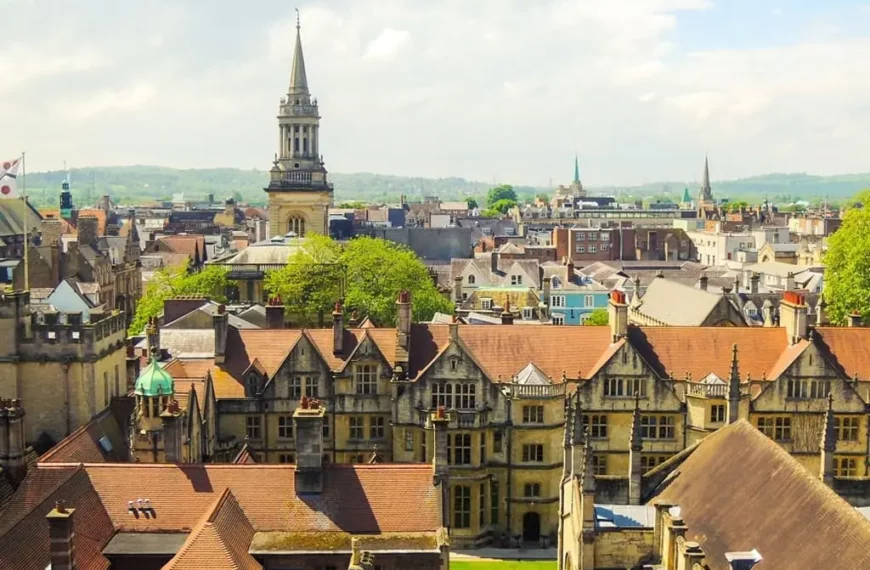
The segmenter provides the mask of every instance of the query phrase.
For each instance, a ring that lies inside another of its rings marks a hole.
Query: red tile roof
[[[201,235],[175,235],[162,237],[157,240],[163,243],[172,253],[184,254],[193,259],[197,250],[201,260],[205,249],[205,238]]]
[[[128,460],[123,433],[110,409],[106,409],[87,423],[77,429],[39,458],[39,462],[50,463],[80,462],[85,463],[120,462]],[[111,450],[107,452],[99,442],[100,438],[105,438],[109,443]]]
[[[163,570],[201,570],[207,568],[218,570],[261,570],[262,566],[247,552],[255,531],[228,487],[207,511],[188,537],[184,545],[168,563],[163,566]]]
[[[325,488],[323,494],[298,497],[295,490],[295,465],[238,465],[105,464],[84,466],[88,476],[118,532],[182,532],[194,529],[203,513],[225,489],[230,488],[256,531],[343,531],[353,533],[408,532],[430,532],[440,528],[440,493],[433,483],[431,466],[426,464],[344,465],[331,464],[325,467]],[[146,493],[157,517],[137,517],[128,510],[128,502]],[[69,466],[42,464],[37,471],[68,470]]]
[[[730,376],[733,344],[737,344],[741,380],[745,380],[747,373],[753,379],[769,378],[784,350],[789,346],[784,328],[710,327],[630,327],[629,340],[647,361],[662,375],[672,374],[676,379],[683,379],[686,373],[691,374],[692,380],[699,381],[712,372],[724,380]]]
[[[845,374],[851,378],[858,377],[859,380],[866,381],[870,380],[870,329],[862,327],[820,327],[815,329],[816,334],[828,348]]]
[[[102,570],[109,567],[109,561],[102,556],[102,550],[114,533],[114,528],[97,494],[92,487],[86,471],[80,467],[65,467],[46,469],[37,468],[28,475],[9,507],[0,518],[0,567],[4,570],[45,570],[49,564],[49,527],[45,517],[54,507],[57,501],[64,500],[68,508],[76,509],[73,515],[74,547],[74,558],[77,568],[84,570]]]

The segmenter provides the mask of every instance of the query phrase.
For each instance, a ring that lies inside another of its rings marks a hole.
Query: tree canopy
[[[607,309],[599,308],[591,312],[583,324],[589,326],[603,326],[608,325],[609,321],[609,314]]]
[[[228,280],[226,270],[219,266],[207,265],[201,271],[189,274],[186,267],[166,268],[156,272],[153,277],[144,288],[143,294],[137,305],[134,317],[128,330],[129,334],[140,334],[150,318],[159,315],[163,310],[164,301],[169,298],[181,295],[201,295],[217,302],[226,302],[227,287],[234,283]]]
[[[825,273],[824,296],[828,306],[828,314],[831,322],[843,324],[852,312],[857,311],[866,318],[870,313],[870,208],[852,208],[847,211],[841,226],[828,240],[828,250],[825,256]]]
[[[503,184],[490,189],[487,195],[487,206],[492,209],[497,202],[504,200],[510,200],[516,203],[518,199],[516,192],[511,185]]]
[[[490,205],[490,207],[485,211],[485,215],[492,217],[500,216],[505,214],[512,208],[517,205],[517,201],[509,199],[501,199]]]
[[[343,245],[323,236],[312,236],[306,239],[304,247],[292,255],[286,267],[266,273],[265,282],[266,290],[272,295],[279,295],[284,303],[292,321],[301,325],[322,325],[325,315],[331,311],[336,301],[343,298],[346,312],[357,311],[360,316],[367,316],[380,325],[390,326],[395,323],[398,292],[405,290],[411,292],[414,321],[429,320],[436,312],[452,312],[452,303],[439,293],[426,267],[412,251],[398,244],[377,238],[359,237]]]
[[[479,207],[477,200],[473,198],[467,198],[466,201],[467,207],[471,210]]]

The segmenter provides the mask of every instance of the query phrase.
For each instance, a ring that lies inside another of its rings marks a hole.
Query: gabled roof
[[[850,378],[857,378],[864,381],[870,380],[870,329],[862,327],[818,327],[814,329],[816,337],[821,339],[845,374]]]
[[[743,419],[717,431],[700,442],[664,481],[663,488],[651,502],[679,506],[688,528],[686,539],[697,541],[704,551],[705,559],[711,570],[729,570],[724,553],[757,549],[763,557],[763,567],[772,570],[792,570],[798,568],[854,569],[870,567],[870,524],[856,510],[825,485],[787,452]]]
[[[129,461],[129,445],[117,417],[113,412],[112,408],[108,408],[73,432],[39,458],[40,463],[64,463],[71,462],[94,463],[123,462]]]
[[[713,294],[662,278],[656,278],[650,283],[641,299],[641,304],[636,311],[659,322],[674,326],[701,326],[722,300],[722,296]]]
[[[548,385],[553,383],[551,379],[546,376],[537,366],[530,362],[527,366],[522,369],[516,376],[516,383],[523,385]]]
[[[164,566],[162,570],[200,570],[207,568],[218,570],[261,570],[262,566],[247,552],[254,534],[254,530],[229,488],[227,487],[190,533],[185,543],[172,559]]]

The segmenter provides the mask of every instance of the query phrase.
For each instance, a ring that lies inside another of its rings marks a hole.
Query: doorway
[[[529,512],[523,515],[523,540],[526,542],[538,542],[540,538],[540,514],[533,512]]]

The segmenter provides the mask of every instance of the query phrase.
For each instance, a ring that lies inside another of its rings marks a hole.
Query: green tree
[[[365,209],[367,205],[363,202],[359,201],[349,201],[341,203],[339,207],[345,209]]]
[[[129,334],[140,334],[150,318],[159,315],[163,310],[164,301],[169,298],[181,295],[201,295],[217,302],[226,302],[227,288],[235,283],[227,279],[227,274],[225,269],[219,266],[207,265],[201,271],[189,274],[184,266],[163,269],[157,272],[145,287],[142,297],[138,302],[135,315],[128,330]]]
[[[847,211],[841,227],[833,235],[828,238],[829,246],[825,257],[824,296],[828,305],[829,317],[832,322],[843,324],[851,312],[856,311],[865,316],[870,315],[870,208],[855,208]]]
[[[341,253],[339,245],[327,236],[313,234],[305,239],[304,244],[291,255],[285,267],[267,272],[264,278],[265,289],[272,295],[280,295],[292,323],[304,326],[323,325],[325,316],[342,296],[342,291],[345,275],[340,259]]]
[[[476,199],[472,198],[467,198],[466,201],[467,206],[469,210],[474,209],[479,207],[477,202]]]
[[[413,317],[414,321],[429,320],[435,312],[452,312],[452,303],[437,290],[426,267],[411,250],[389,241],[368,237],[357,238],[342,246],[326,237],[316,236],[306,239],[304,248],[293,255],[286,268],[269,272],[266,277],[266,289],[272,294],[280,295],[293,319],[302,324],[321,324],[322,317],[343,294],[347,312],[355,310],[382,325],[389,326],[395,324],[397,295],[404,290],[410,291],[412,297]]]
[[[512,200],[515,204],[518,199],[514,189],[511,185],[503,184],[490,189],[487,195],[487,205],[490,209],[497,203],[502,200]]]
[[[599,308],[592,311],[584,322],[584,325],[589,326],[603,326],[608,325],[609,321],[609,315],[607,309]]]
[[[506,214],[510,209],[517,205],[516,200],[506,199],[502,199],[490,205],[485,214],[492,217],[495,217]]]

